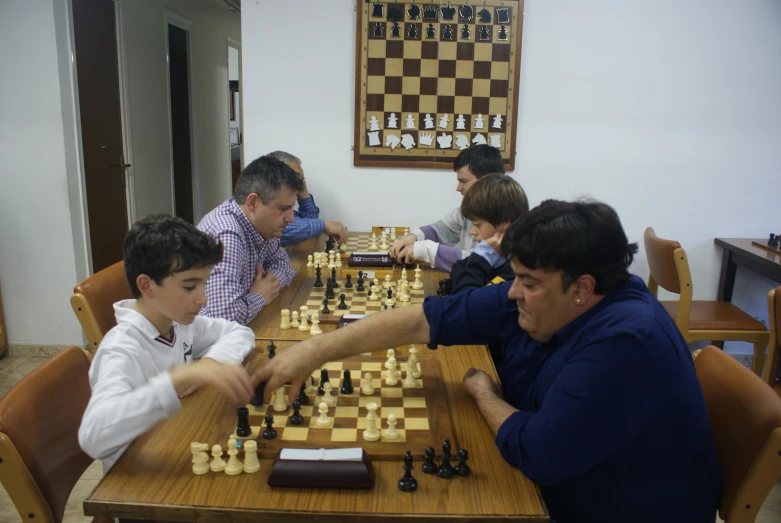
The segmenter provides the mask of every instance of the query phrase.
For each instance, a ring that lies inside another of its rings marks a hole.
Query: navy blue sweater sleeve
[[[516,302],[506,297],[512,282],[507,282],[499,285],[494,285],[466,291],[440,299],[433,296],[426,298],[423,305],[425,314],[430,327],[430,340],[429,347],[434,348],[438,345],[498,344],[509,339],[520,331]]]
[[[514,413],[501,426],[496,437],[496,443],[505,459],[511,464],[519,468],[533,481],[543,486],[550,486],[580,475],[633,439],[650,419],[654,419],[658,408],[654,400],[654,385],[648,352],[636,337],[623,334],[582,347],[571,356],[550,388],[539,411],[535,413],[522,411]]]

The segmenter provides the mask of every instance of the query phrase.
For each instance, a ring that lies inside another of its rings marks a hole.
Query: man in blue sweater
[[[341,222],[321,219],[319,215],[319,208],[315,205],[313,196],[309,193],[301,160],[292,154],[282,151],[275,151],[268,155],[285,163],[293,169],[302,181],[304,187],[297,194],[298,210],[294,210],[294,222],[287,225],[280,240],[282,246],[285,247],[318,236],[323,233],[332,237],[340,243],[346,242],[348,238],[348,230]]]
[[[550,514],[557,523],[713,523],[720,495],[720,470],[704,402],[689,350],[670,316],[640,280],[627,272],[638,246],[629,243],[613,208],[595,201],[573,203],[548,200],[513,223],[505,233],[502,248],[511,258],[515,281],[467,291],[443,299],[427,298],[424,304],[376,314],[330,334],[292,346],[254,374],[254,382],[267,381],[267,392],[290,380],[296,392],[305,377],[325,362],[364,352],[413,343],[436,345],[507,343],[499,373],[501,389],[481,370],[469,369],[463,381],[493,433],[502,456],[539,485]]]

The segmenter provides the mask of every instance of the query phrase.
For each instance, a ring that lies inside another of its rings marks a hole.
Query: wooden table
[[[371,490],[273,489],[266,484],[273,460],[263,459],[259,473],[234,476],[211,472],[200,477],[192,473],[190,441],[225,444],[236,423],[235,410],[213,389],[201,390],[183,400],[181,412],[136,440],[83,504],[87,516],[107,516],[154,520],[205,522],[244,521],[284,522],[303,521],[333,522],[396,521],[505,521],[521,519],[530,522],[545,522],[549,519],[537,487],[521,473],[503,460],[475,404],[462,385],[462,376],[470,366],[482,367],[495,377],[491,359],[484,347],[454,346],[432,351],[441,365],[456,438],[462,447],[469,450],[471,475],[447,480],[423,474],[418,461],[414,465],[414,473],[419,485],[417,492],[405,493],[397,489],[397,481],[403,476],[402,461],[373,461],[375,484]],[[430,351],[422,346],[421,357]]]
[[[717,298],[720,301],[731,302],[737,267],[741,266],[774,281],[781,283],[781,254],[755,245],[751,242],[757,242],[764,245],[768,243],[766,239],[722,238],[715,238],[714,243],[723,249],[722,262]]]

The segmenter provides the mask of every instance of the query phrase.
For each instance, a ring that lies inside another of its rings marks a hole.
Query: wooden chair
[[[764,371],[763,379],[781,396],[781,382],[777,379],[779,368],[779,360],[781,360],[781,285],[775,289],[771,290],[768,295],[768,305],[770,329],[770,338]]]
[[[70,347],[56,355],[23,378],[0,399],[0,481],[14,504],[22,520],[43,523],[61,523],[69,496],[76,483],[94,460],[81,450],[78,441],[78,430],[91,393],[88,375],[91,355],[79,347]],[[94,519],[93,523],[104,520]]]
[[[655,297],[660,286],[667,291],[680,295],[679,301],[660,301],[666,310],[671,314],[687,343],[700,340],[717,341],[747,341],[754,345],[752,368],[755,374],[760,375],[769,338],[768,332],[764,325],[731,303],[716,301],[692,301],[693,289],[690,270],[685,252],[677,241],[661,239],[655,233],[650,227],[645,230],[644,241],[650,272],[648,288]]]
[[[104,336],[116,323],[113,307],[115,302],[133,297],[124,272],[124,262],[120,261],[93,275],[74,287],[74,293],[71,298],[71,305],[88,339],[91,350],[96,350]]]
[[[749,523],[754,521],[767,495],[781,476],[781,398],[758,377],[729,355],[716,347],[711,345],[694,353],[696,371],[703,393],[722,473],[722,491],[718,515],[727,523]]]

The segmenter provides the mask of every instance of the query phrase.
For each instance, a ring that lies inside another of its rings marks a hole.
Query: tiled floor
[[[82,503],[98,483],[102,476],[102,468],[100,462],[94,462],[85,472],[74,488],[67,505],[63,523],[89,523],[93,519],[83,515]],[[5,357],[0,360],[0,396],[4,395],[16,382],[46,360],[46,358],[20,357]],[[770,493],[763,506],[756,521],[758,523],[778,523],[781,519],[781,481],[779,481]],[[4,489],[0,485],[0,522],[6,522],[21,521],[15,508],[8,497]]]

